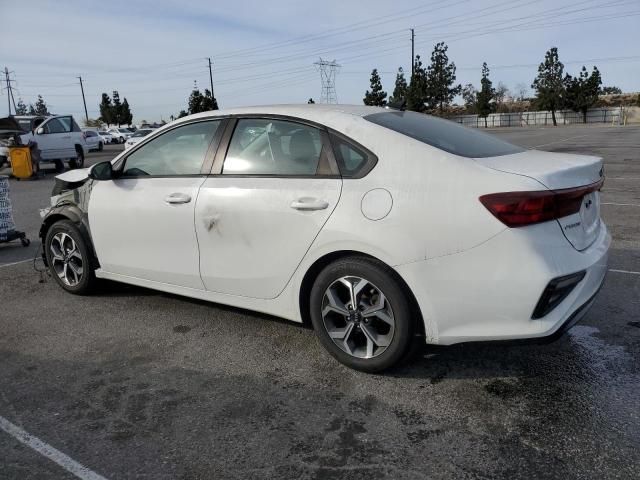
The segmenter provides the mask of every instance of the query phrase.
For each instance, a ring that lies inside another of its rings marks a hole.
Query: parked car
[[[48,117],[36,116],[19,116],[11,117],[21,130],[20,137],[22,143],[26,144],[31,140],[35,141],[40,151],[41,162],[54,162],[58,171],[64,169],[64,161],[68,162],[70,168],[76,168],[84,166],[84,158],[89,148],[84,137],[84,134],[71,115],[57,115]],[[8,153],[0,152],[0,155],[8,156]],[[6,146],[3,151],[6,152]]]
[[[85,140],[88,146],[89,151],[102,151],[104,147],[104,141],[102,137],[98,133],[96,130],[88,129],[84,129],[83,132],[85,136]]]
[[[107,131],[112,135],[116,143],[123,143],[132,136],[133,132],[132,132],[125,128],[112,128]]]
[[[155,129],[148,128],[143,129],[139,129],[126,141],[125,146],[125,150],[130,148],[138,143],[144,139],[147,135],[151,133]]]
[[[380,371],[403,360],[415,342],[446,345],[462,342],[547,337],[563,331],[586,314],[604,280],[611,237],[600,217],[600,189],[604,181],[602,158],[527,150],[477,130],[423,114],[372,107],[303,105],[245,108],[207,112],[180,119],[155,132],[139,146],[82,172],[61,174],[41,228],[43,256],[56,282],[69,293],[87,294],[101,277],[195,298],[245,308],[312,324],[323,346],[340,362],[363,371]]]
[[[114,142],[114,138],[113,137],[109,132],[105,131],[98,131],[98,134],[102,139],[105,145],[106,144],[112,143]]]

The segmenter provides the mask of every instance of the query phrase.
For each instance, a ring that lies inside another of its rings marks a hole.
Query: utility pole
[[[17,109],[13,93],[12,89],[11,91],[10,89],[9,93],[11,97],[14,109],[14,111],[16,114],[17,116]]]
[[[415,61],[414,46],[415,35],[414,28],[411,28],[411,58],[411,77],[413,77],[414,73],[414,65]]]
[[[4,71],[5,77],[5,79],[7,92],[8,112],[9,116],[11,116],[11,98],[12,94],[11,87],[11,81],[9,77],[9,72],[7,67],[6,66]]]
[[[212,99],[215,98],[214,93],[213,87],[212,72],[212,64],[211,59],[212,58],[208,57],[208,64],[210,76],[210,83]]]
[[[85,96],[83,88],[82,77],[80,76],[76,78],[78,78],[80,83],[83,101],[86,119],[87,123],[89,119],[87,109]]]

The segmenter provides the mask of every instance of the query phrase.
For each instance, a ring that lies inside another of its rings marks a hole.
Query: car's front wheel
[[[71,221],[62,220],[55,223],[49,228],[45,240],[45,253],[49,269],[56,282],[66,291],[76,294],[88,294],[94,286],[96,281],[87,243],[80,231]]]
[[[310,312],[312,323],[322,345],[340,362],[352,368],[369,372],[377,372],[389,368],[401,360],[409,353],[415,331],[416,320],[413,316],[409,296],[390,268],[367,257],[349,257],[335,262],[325,267],[316,279],[311,291]]]

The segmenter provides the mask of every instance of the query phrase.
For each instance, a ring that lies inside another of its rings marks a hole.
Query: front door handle
[[[314,198],[304,197],[299,199],[292,202],[290,206],[294,209],[299,210],[306,211],[321,210],[325,209],[329,206],[328,202]]]
[[[166,203],[171,204],[182,204],[189,203],[191,200],[191,196],[188,195],[183,193],[173,193],[169,195],[164,199]]]

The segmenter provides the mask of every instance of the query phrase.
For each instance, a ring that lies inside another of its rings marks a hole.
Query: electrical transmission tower
[[[334,61],[327,61],[320,58],[319,61],[314,63],[317,67],[320,73],[322,89],[320,103],[333,104],[337,104],[337,97],[335,83],[336,73],[341,66]]]

